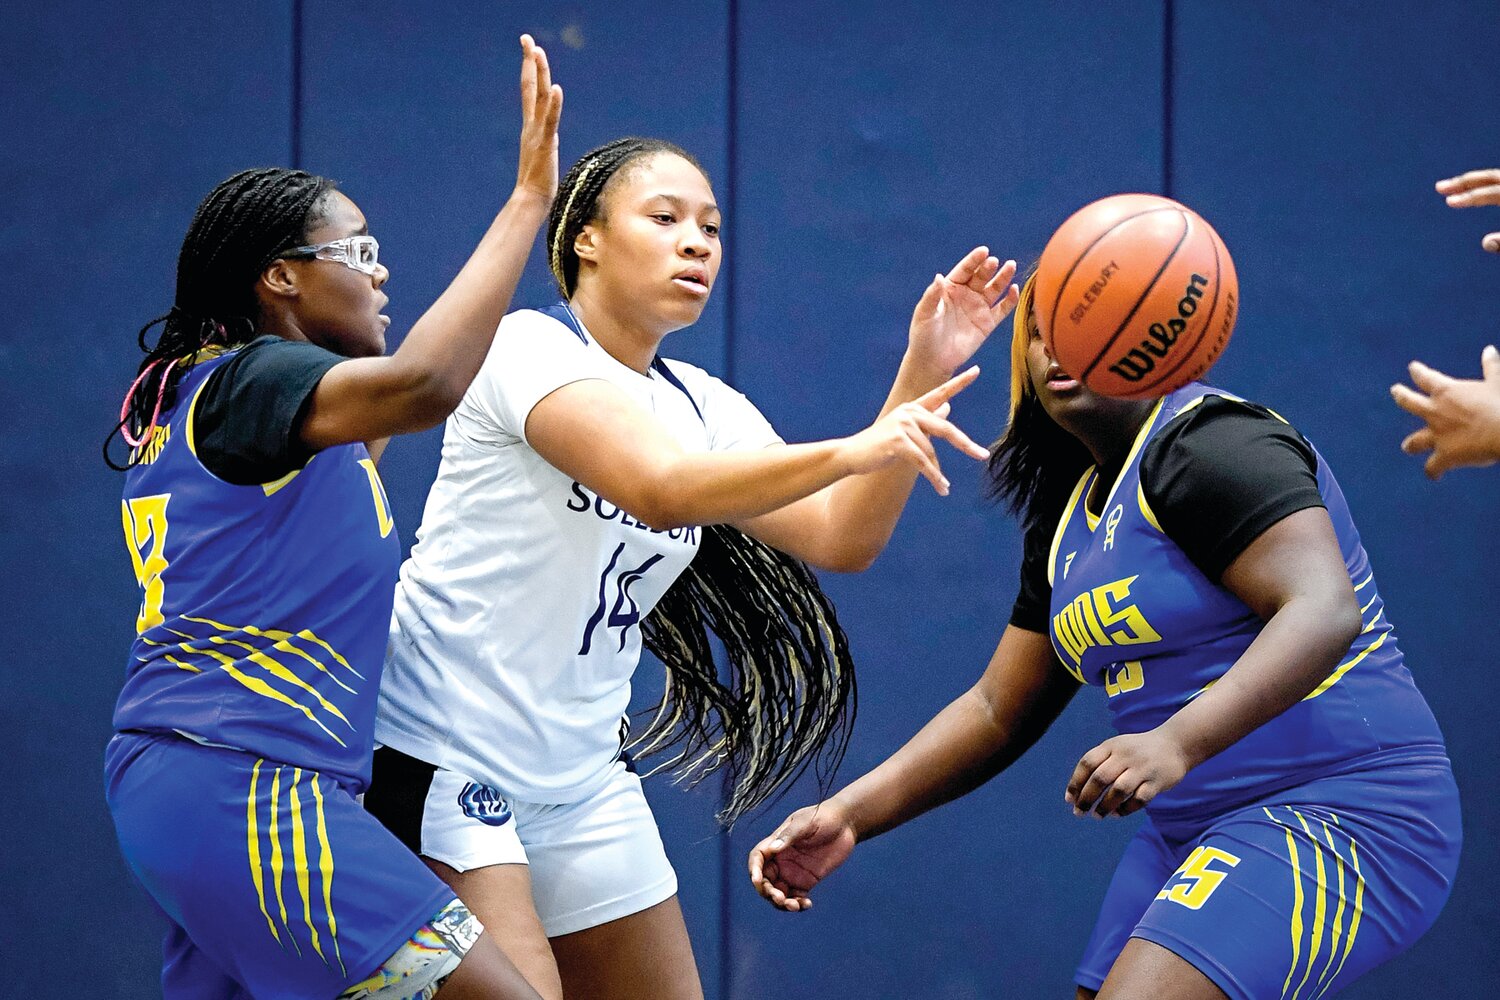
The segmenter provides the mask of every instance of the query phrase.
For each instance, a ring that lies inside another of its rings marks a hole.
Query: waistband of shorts
[[[1451,763],[1443,744],[1421,744],[1385,749],[1339,761],[1323,767],[1289,775],[1285,781],[1249,788],[1244,796],[1222,797],[1198,806],[1177,809],[1148,806],[1146,811],[1153,824],[1165,834],[1175,839],[1194,836],[1198,829],[1208,826],[1222,816],[1304,785],[1331,778],[1367,776],[1374,779],[1393,770],[1434,770],[1451,775]]]

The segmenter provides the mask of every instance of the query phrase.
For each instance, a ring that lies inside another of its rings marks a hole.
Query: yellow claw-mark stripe
[[[1304,895],[1301,883],[1300,861],[1293,833],[1289,828],[1285,830],[1289,855],[1293,870],[1294,906],[1291,923],[1292,962],[1284,984],[1282,997],[1286,996],[1296,969],[1300,963],[1301,937],[1303,926],[1302,912],[1304,901]],[[1266,815],[1279,825],[1284,825],[1265,807]]]
[[[198,673],[202,672],[201,668],[195,666],[178,659],[170,654],[164,654],[166,659],[181,669],[191,672]]]
[[[272,845],[271,864],[275,894],[277,899],[282,925],[287,931],[296,951],[300,956],[300,949],[289,925],[282,885],[284,866],[278,826],[280,778],[282,769],[278,767],[274,773],[271,794],[268,830]]]
[[[267,483],[262,484],[262,488],[265,496],[270,497],[287,485],[303,470],[301,469],[296,469],[282,477]]]
[[[1382,646],[1389,632],[1384,632],[1359,653],[1334,671],[1316,688],[1303,699],[1304,701],[1319,697],[1333,686],[1349,671],[1371,653]]]
[[[253,767],[247,803],[247,848],[252,879],[257,895],[260,909],[274,938],[280,943],[280,935],[266,908],[264,885],[261,868],[262,864],[259,840],[259,829],[257,819],[257,788],[259,771],[265,759],[257,759]]]
[[[217,660],[224,671],[240,684],[253,692],[297,710],[321,729],[331,738],[341,746],[348,745],[318,720],[310,709],[270,686],[259,678],[247,676],[235,667],[235,660],[212,649],[197,649],[185,643],[180,648],[185,652],[206,656]]]
[[[1351,863],[1357,878],[1353,912],[1344,951],[1331,981],[1336,980],[1352,950],[1362,917],[1362,901],[1366,884],[1359,866],[1357,844],[1351,836],[1349,845]]]
[[[1324,967],[1320,974],[1317,991],[1312,995],[1319,996],[1328,989],[1332,981],[1329,975],[1334,960],[1337,956],[1342,935],[1344,914],[1346,907],[1345,880],[1345,868],[1342,856],[1338,851],[1327,822],[1321,823],[1327,844],[1336,861],[1339,900],[1333,924],[1329,955]]]
[[[337,923],[332,904],[331,888],[334,872],[334,861],[328,837],[325,816],[324,801],[318,782],[318,775],[314,772],[310,783],[316,803],[316,826],[320,851],[319,862],[325,910],[327,915],[330,935],[342,972],[347,976],[347,970],[343,962],[337,936]]]
[[[312,920],[309,869],[304,826],[298,789],[302,774],[301,768],[294,768],[293,780],[290,790],[290,808],[293,830],[293,857],[298,888],[302,898],[304,923],[308,928],[312,945],[316,953],[327,965],[327,960],[322,950],[318,931]]]
[[[208,637],[208,641],[216,645],[233,645],[247,650],[249,660],[279,679],[305,691],[314,697],[322,708],[342,721],[353,730],[353,726],[338,708],[330,702],[315,688],[303,680],[285,666],[255,647],[242,641],[223,638],[217,635]]]
[[[1373,571],[1367,575],[1365,579],[1359,583],[1354,585],[1354,589],[1357,591],[1361,590],[1373,580]]]
[[[1310,948],[1306,968],[1303,976],[1292,996],[1292,1000],[1296,1000],[1309,979],[1313,967],[1321,951],[1324,924],[1327,906],[1327,885],[1325,864],[1321,848],[1303,816],[1293,808],[1292,813],[1297,819],[1310,841],[1315,855],[1317,896]]]
[[[353,694],[355,690],[342,682],[318,659],[292,644],[289,640],[295,637],[291,633],[280,630],[269,629],[263,630],[251,625],[242,626],[238,628],[209,619],[184,615],[182,620],[208,625],[229,634],[241,633],[273,640],[273,648],[280,651],[297,655],[311,664],[345,690]],[[316,642],[326,649],[344,666],[358,677],[363,678],[329,646],[310,632],[305,632],[308,639]]]
[[[1360,610],[1362,616],[1379,598],[1379,594],[1375,594]]]

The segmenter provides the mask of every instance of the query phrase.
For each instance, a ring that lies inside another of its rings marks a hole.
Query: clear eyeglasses
[[[293,248],[280,254],[282,258],[308,257],[339,262],[350,268],[372,276],[376,273],[378,266],[379,243],[372,235],[357,235],[323,243]]]

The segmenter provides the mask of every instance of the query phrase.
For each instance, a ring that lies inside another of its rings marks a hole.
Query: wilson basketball
[[[1059,366],[1098,394],[1133,399],[1159,397],[1205,375],[1230,340],[1238,309],[1238,282],[1231,257],[1216,231],[1190,208],[1168,198],[1142,194],[1121,194],[1095,201],[1076,212],[1053,234],[1042,255],[1036,278],[1034,306],[1041,335]]]

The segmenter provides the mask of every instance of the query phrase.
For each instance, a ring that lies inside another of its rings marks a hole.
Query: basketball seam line
[[[1117,340],[1121,337],[1133,318],[1184,244],[1191,231],[1191,218],[1183,212],[1184,230],[1172,252],[1165,259],[1135,304],[1123,319],[1121,324],[1081,375],[1077,376],[1082,381],[1086,381],[1088,376],[1113,349]]]
[[[1213,318],[1215,314],[1222,290],[1222,268],[1218,252],[1220,241],[1215,233],[1208,227],[1212,236],[1211,243],[1214,252],[1215,264],[1215,293],[1213,302],[1197,339],[1189,350],[1182,355],[1174,366],[1148,385],[1136,388],[1136,392],[1147,392],[1176,373],[1192,358],[1212,327]]]
[[[1048,330],[1055,330],[1055,319],[1058,306],[1069,281],[1085,257],[1101,242],[1121,226],[1146,214],[1170,210],[1181,211],[1180,206],[1174,204],[1159,206],[1138,212],[1119,220],[1108,229],[1097,237],[1079,254],[1060,282],[1055,300],[1049,315]]]

